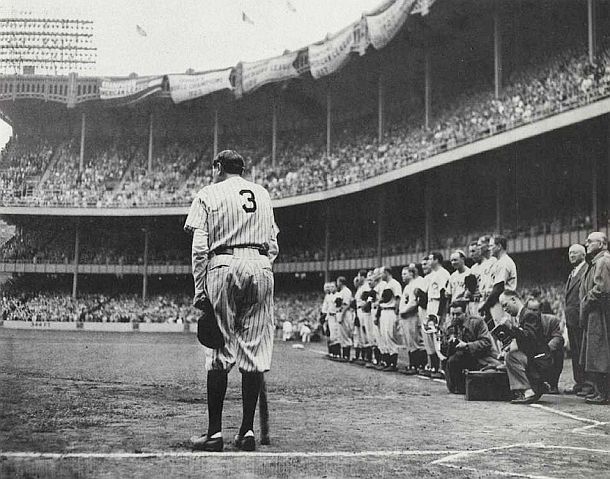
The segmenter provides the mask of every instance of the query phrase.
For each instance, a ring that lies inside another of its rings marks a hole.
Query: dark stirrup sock
[[[209,437],[221,431],[222,427],[222,414],[227,385],[228,372],[223,370],[210,370],[207,374],[207,390],[208,412],[208,431],[207,433]]]
[[[254,420],[258,398],[260,393],[263,376],[263,373],[259,372],[242,372],[242,390],[243,412],[242,422],[239,433],[240,436],[244,436],[249,430],[253,430],[254,426]]]

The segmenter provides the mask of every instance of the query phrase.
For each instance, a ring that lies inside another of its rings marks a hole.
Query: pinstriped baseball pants
[[[213,306],[219,326],[225,340],[224,348],[214,350],[205,347],[206,370],[231,370],[235,363],[241,372],[264,372],[270,370],[273,346],[274,321],[273,302],[274,278],[268,258],[251,249],[236,249],[233,255],[216,255],[209,261],[206,279],[206,287],[209,298]]]

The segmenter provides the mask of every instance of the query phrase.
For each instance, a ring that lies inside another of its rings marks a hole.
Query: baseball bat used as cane
[[[263,445],[270,445],[269,428],[269,416],[268,401],[266,383],[263,375],[259,397],[259,415],[261,435],[260,443]]]

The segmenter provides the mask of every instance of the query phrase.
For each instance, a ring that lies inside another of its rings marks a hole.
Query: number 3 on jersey
[[[239,195],[245,198],[245,202],[242,207],[246,213],[251,213],[255,212],[257,207],[254,194],[250,189],[239,190]]]

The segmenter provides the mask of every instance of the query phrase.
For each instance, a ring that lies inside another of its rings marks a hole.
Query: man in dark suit
[[[594,232],[589,235],[586,241],[587,254],[589,263],[582,279],[580,289],[580,319],[583,330],[583,339],[580,360],[584,367],[587,378],[591,380],[593,387],[593,392],[585,398],[586,403],[604,405],[610,404],[610,261],[610,253],[608,249],[608,240],[605,234],[600,232]]]
[[[526,306],[530,311],[541,314],[541,319],[545,338],[549,347],[552,360],[552,366],[548,380],[550,388],[547,392],[549,394],[559,394],[558,384],[561,373],[563,369],[564,357],[564,343],[563,332],[559,318],[553,314],[546,314],[543,312],[543,306],[538,298],[531,298],[527,301]]]
[[[441,352],[448,358],[445,367],[447,389],[453,394],[464,394],[466,390],[465,385],[465,375],[464,370],[476,371],[486,366],[496,366],[501,363],[497,360],[497,350],[485,322],[482,318],[470,316],[467,312],[468,308],[468,301],[458,300],[452,303],[450,307],[450,314],[451,322],[447,328],[443,343],[441,345]]]
[[[538,401],[546,389],[545,383],[550,379],[552,368],[552,359],[547,341],[545,337],[542,321],[540,314],[528,310],[516,292],[506,289],[500,296],[500,303],[504,311],[513,317],[505,323],[515,340],[506,358],[506,367],[511,387],[515,397],[511,402],[515,404],[530,404]],[[518,384],[519,374],[523,363],[517,353],[513,359],[512,352],[523,353],[527,361],[525,368],[527,383]]]
[[[582,338],[583,332],[579,324],[580,306],[580,301],[579,292],[582,278],[586,268],[585,258],[586,252],[584,246],[578,244],[574,244],[568,249],[569,260],[573,267],[572,271],[568,277],[565,288],[565,310],[566,324],[570,348],[574,382],[574,386],[565,390],[565,394],[577,394],[580,396],[585,396],[592,392],[592,387],[586,383],[584,369],[580,362],[580,357]]]

